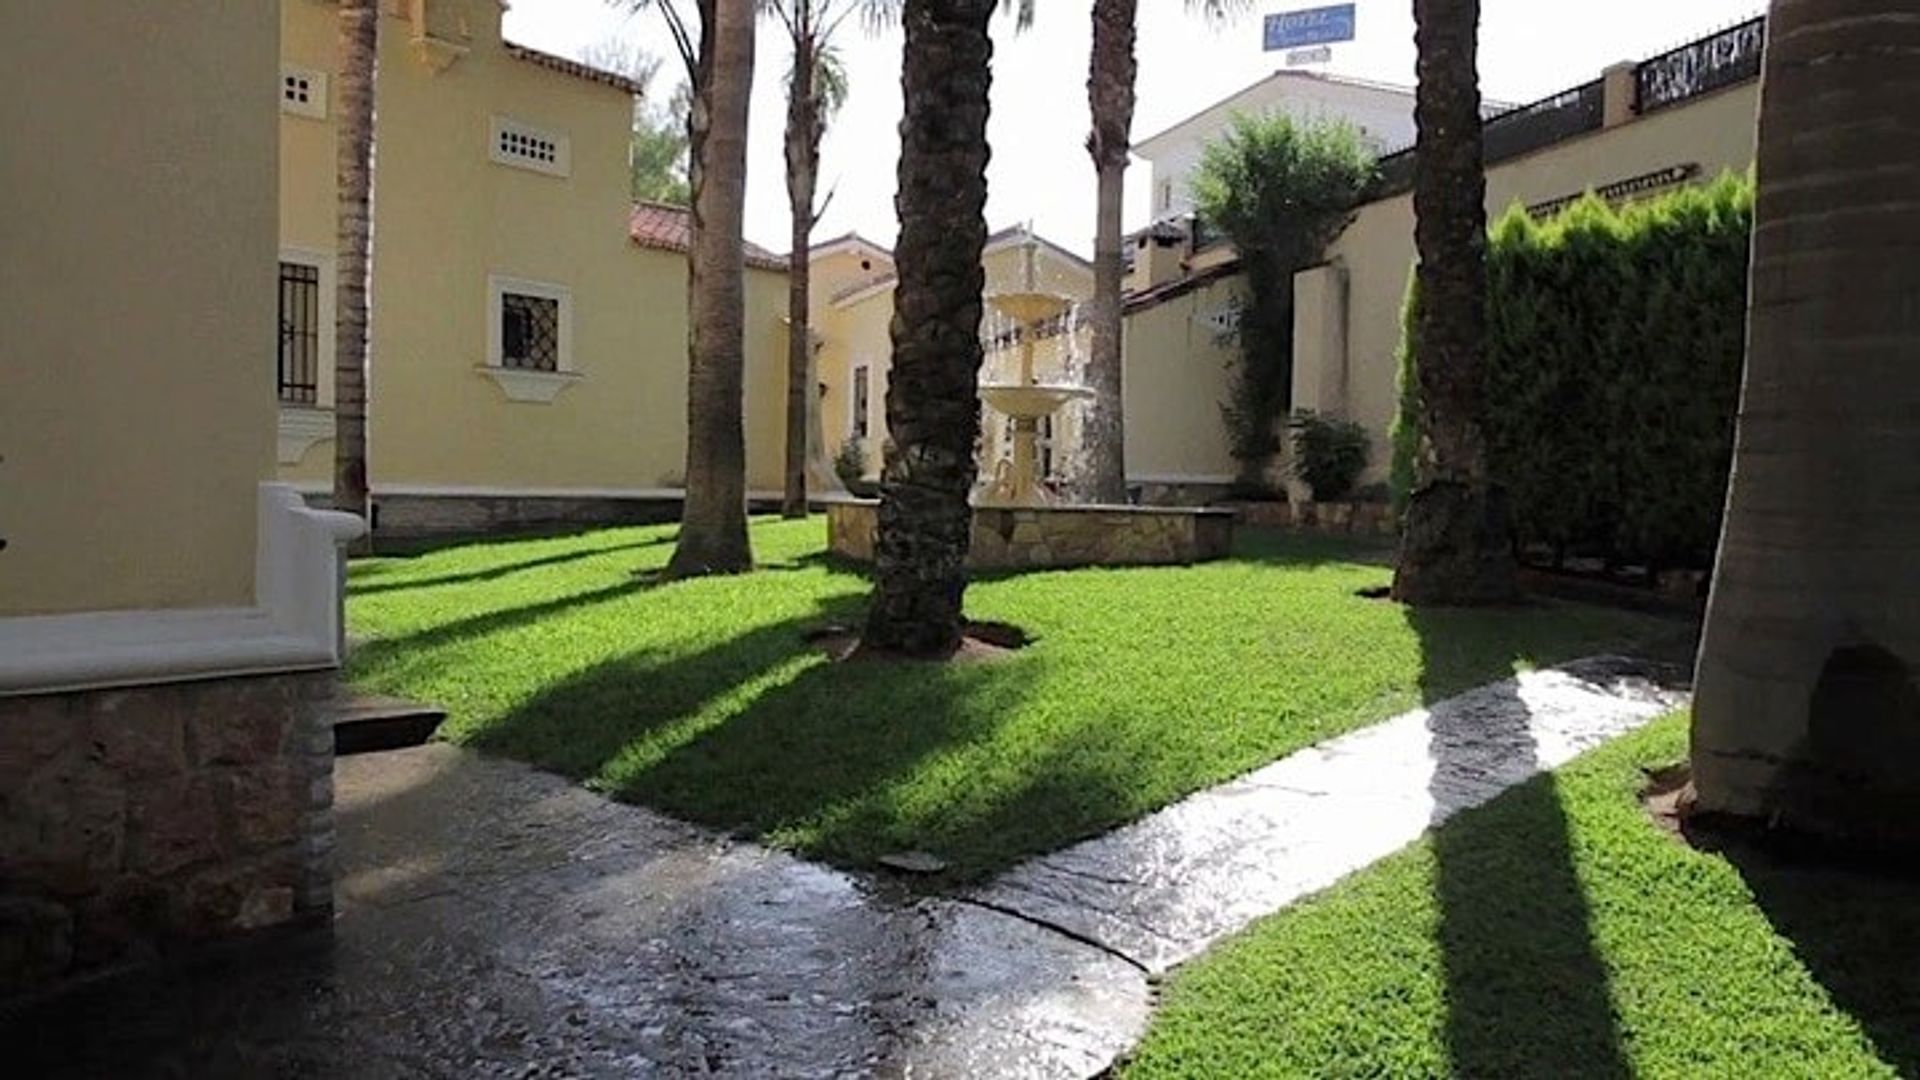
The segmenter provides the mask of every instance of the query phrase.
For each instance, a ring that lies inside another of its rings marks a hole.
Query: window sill
[[[580,373],[569,371],[543,371],[487,365],[479,365],[474,370],[494,380],[509,401],[551,404],[564,389],[583,378]]]
[[[298,465],[315,445],[333,438],[335,434],[334,414],[330,408],[286,403],[282,402],[278,412],[278,463],[284,465]]]

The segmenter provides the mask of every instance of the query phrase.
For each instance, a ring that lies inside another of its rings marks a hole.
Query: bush
[[[1483,422],[1491,474],[1507,488],[1519,543],[1655,567],[1706,567],[1713,561],[1725,496],[1743,359],[1752,179],[1728,175],[1715,182],[1617,209],[1590,195],[1557,217],[1537,222],[1516,206],[1491,226],[1488,250],[1488,336],[1483,362]],[[1401,411],[1393,433],[1395,502],[1402,505],[1412,482],[1417,436],[1417,345],[1411,333],[1418,298],[1409,293],[1401,354]]]
[[[1364,427],[1350,420],[1326,417],[1304,410],[1294,414],[1289,421],[1293,453],[1292,469],[1294,476],[1311,486],[1315,501],[1332,501],[1344,499],[1351,494],[1370,457],[1370,442]]]
[[[857,440],[849,439],[841,444],[835,453],[831,463],[836,475],[850,491],[862,485],[867,468],[867,459],[863,444]]]

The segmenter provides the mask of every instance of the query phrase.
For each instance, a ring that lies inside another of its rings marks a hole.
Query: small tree
[[[1260,116],[1236,116],[1225,134],[1205,147],[1193,190],[1199,215],[1228,238],[1237,250],[1248,291],[1237,332],[1242,362],[1222,411],[1232,450],[1242,469],[1242,483],[1258,483],[1265,461],[1280,448],[1278,425],[1290,406],[1292,363],[1292,274],[1316,261],[1348,222],[1374,167],[1356,128],[1345,122],[1298,122],[1282,112]]]
[[[654,92],[662,61],[642,48],[612,36],[588,46],[581,55],[584,63],[625,76],[642,89],[634,98],[629,150],[630,193],[634,199],[686,206],[691,195],[687,178],[688,122],[691,94],[688,84],[681,81],[663,103]]]

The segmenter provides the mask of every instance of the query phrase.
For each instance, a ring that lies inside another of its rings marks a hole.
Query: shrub
[[[1292,364],[1292,274],[1320,259],[1326,247],[1347,224],[1375,166],[1356,128],[1343,121],[1300,122],[1278,112],[1259,116],[1235,115],[1226,133],[1206,146],[1192,186],[1199,217],[1219,230],[1232,242],[1247,284],[1247,301],[1240,313],[1237,332],[1242,362],[1231,380],[1222,414],[1232,454],[1242,467],[1242,483],[1257,484],[1262,463],[1281,447],[1275,427],[1290,405]]]
[[[1591,195],[1556,217],[1537,222],[1516,206],[1491,226],[1488,250],[1488,336],[1483,361],[1483,425],[1491,474],[1509,493],[1517,539],[1524,544],[1654,566],[1708,567],[1713,559],[1723,509],[1743,359],[1748,255],[1753,199],[1751,179],[1728,175],[1713,183],[1616,209]],[[1393,472],[1396,504],[1402,503],[1412,483],[1417,413],[1417,343],[1403,331],[1399,417],[1395,423]],[[1406,328],[1419,299],[1409,293]]]
[[[1359,424],[1346,419],[1327,417],[1305,410],[1294,413],[1289,422],[1293,453],[1292,471],[1295,476],[1310,486],[1316,501],[1340,500],[1350,495],[1370,456],[1370,443],[1366,430]]]
[[[832,460],[832,466],[837,477],[851,490],[862,485],[867,468],[867,460],[864,446],[858,440],[850,439],[840,444]]]

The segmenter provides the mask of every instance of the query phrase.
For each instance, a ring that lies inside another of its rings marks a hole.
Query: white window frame
[[[583,378],[576,365],[573,352],[573,305],[571,289],[565,285],[491,273],[487,280],[487,352],[484,363],[475,369],[494,381],[510,401],[548,404],[553,402],[562,390]],[[556,369],[552,372],[505,366],[503,354],[503,296],[509,293],[554,300],[558,303]]]
[[[329,82],[327,73],[300,65],[283,62],[280,67],[280,78],[276,85],[281,111],[293,115],[316,120],[325,120],[328,114]],[[289,79],[301,79],[307,82],[309,100],[304,103],[288,99],[286,85]]]
[[[565,133],[495,114],[491,116],[488,140],[488,152],[490,160],[497,164],[562,178],[570,176],[570,141]],[[509,133],[549,142],[555,147],[554,162],[544,162],[504,152],[500,147],[502,136]]]
[[[848,385],[848,438],[865,442],[871,431],[871,408],[873,379],[871,363],[863,361],[854,363],[850,369]],[[866,416],[862,417],[860,386],[862,373],[866,375],[867,388],[866,399]]]

